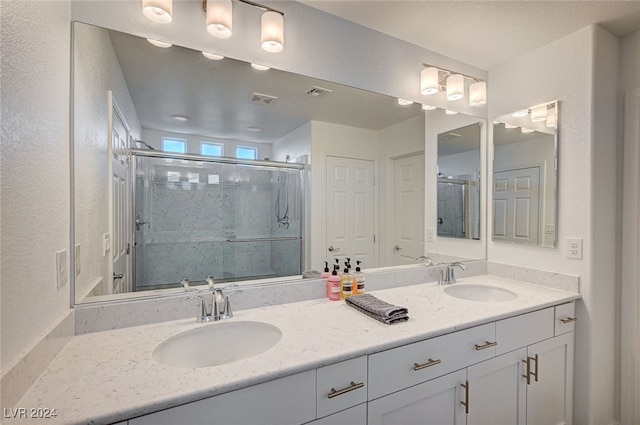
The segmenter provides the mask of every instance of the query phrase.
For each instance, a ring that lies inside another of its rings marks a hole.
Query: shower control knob
[[[328,251],[331,252],[339,251],[341,249],[339,248],[334,248],[331,244],[328,248]]]

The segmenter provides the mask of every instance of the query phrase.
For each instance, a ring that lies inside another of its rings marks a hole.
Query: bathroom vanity
[[[576,293],[536,286],[491,275],[462,278],[455,285],[488,285],[517,295],[509,301],[479,301],[462,299],[449,295],[442,286],[433,283],[373,291],[374,296],[409,309],[410,321],[390,326],[378,322],[337,301],[315,300],[240,311],[230,321],[262,322],[277,327],[283,335],[276,345],[258,355],[213,367],[183,368],[165,366],[153,360],[153,350],[162,342],[178,334],[204,326],[218,326],[223,322],[204,324],[183,320],[75,336],[21,401],[20,407],[57,407],[58,417],[48,423],[198,424],[263,423],[294,424],[412,424],[425,417],[438,424],[514,423],[523,424],[572,423],[573,355]],[[225,350],[224,340],[217,349]]]

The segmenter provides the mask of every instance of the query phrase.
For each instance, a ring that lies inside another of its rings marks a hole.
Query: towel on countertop
[[[377,320],[387,324],[390,324],[407,321],[409,319],[408,314],[408,309],[390,304],[381,300],[370,294],[363,294],[347,297],[345,300],[348,305],[365,314]]]

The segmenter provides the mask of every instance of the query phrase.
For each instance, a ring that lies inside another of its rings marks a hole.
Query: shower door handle
[[[122,279],[124,278],[124,274],[119,274],[113,273],[113,278],[114,282],[116,280]]]
[[[340,250],[340,248],[334,248],[331,244],[328,248],[328,251],[331,252],[335,252]]]

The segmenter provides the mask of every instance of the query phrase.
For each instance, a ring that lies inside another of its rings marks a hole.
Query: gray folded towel
[[[362,294],[360,295],[351,296],[345,299],[346,303],[357,310],[377,320],[387,324],[390,324],[407,321],[409,319],[408,314],[408,309],[390,304],[379,299],[370,294]]]

